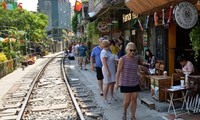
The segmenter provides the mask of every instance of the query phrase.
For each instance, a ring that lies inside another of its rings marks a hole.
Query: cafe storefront
[[[199,17],[199,10],[198,12],[199,5],[197,4],[197,0],[126,0],[125,4],[130,10],[136,14],[146,16],[146,20],[145,24],[148,24],[146,28],[148,32],[147,34],[148,42],[148,46],[156,56],[156,57],[164,62],[165,66],[165,70],[167,70],[169,75],[171,76],[174,72],[174,70],[178,67],[180,67],[178,63],[176,61],[176,57],[181,54],[185,54],[189,59],[191,61],[195,64],[194,57],[194,52],[190,43],[190,39],[189,34],[194,26],[198,24],[199,24],[198,15]],[[199,65],[197,63],[196,67],[197,69]]]

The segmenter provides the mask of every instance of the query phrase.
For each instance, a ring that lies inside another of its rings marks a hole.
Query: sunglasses
[[[128,50],[131,52],[136,52],[136,49],[132,50],[133,49]]]

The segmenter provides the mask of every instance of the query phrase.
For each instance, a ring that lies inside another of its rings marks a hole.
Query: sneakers
[[[109,97],[109,100],[112,101],[116,101],[118,100],[114,97]]]
[[[106,104],[112,104],[107,100],[103,100],[103,103]]]

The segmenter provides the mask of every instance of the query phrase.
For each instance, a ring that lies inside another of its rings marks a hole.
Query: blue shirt
[[[87,48],[88,47],[82,45],[78,47],[78,55],[82,57],[86,56]]]
[[[97,46],[93,48],[91,53],[91,57],[95,59],[95,67],[99,67],[102,68],[102,62],[100,58],[100,54],[102,50],[99,46]]]

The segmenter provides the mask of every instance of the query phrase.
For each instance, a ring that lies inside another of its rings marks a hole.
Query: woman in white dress
[[[100,55],[102,63],[103,63],[102,72],[104,77],[103,81],[104,85],[103,91],[104,101],[102,102],[107,103],[109,103],[107,98],[108,90],[110,93],[110,100],[115,100],[113,95],[115,80],[115,75],[116,71],[115,64],[115,59],[113,55],[110,51],[109,46],[110,46],[110,42],[107,40],[103,40],[102,42],[103,50],[102,50]]]

